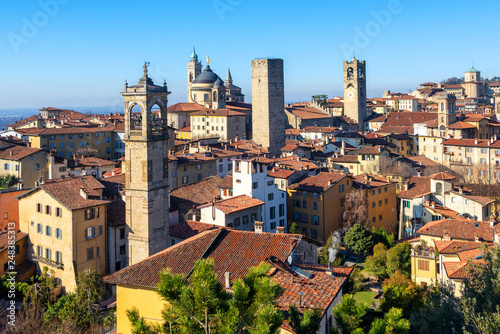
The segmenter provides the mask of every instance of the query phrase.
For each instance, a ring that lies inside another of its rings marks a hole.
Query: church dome
[[[473,65],[471,67],[467,72],[479,72],[479,71],[475,69]]]
[[[224,84],[222,80],[221,81],[220,76],[215,82],[214,87],[220,87],[224,86]]]
[[[196,78],[193,82],[193,84],[196,83],[213,83],[219,79],[219,76],[213,72],[209,66],[210,65],[207,65],[203,72],[199,75]]]

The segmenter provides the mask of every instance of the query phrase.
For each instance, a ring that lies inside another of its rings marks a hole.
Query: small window
[[[46,255],[45,257],[49,260],[51,260],[52,256],[51,258],[51,249],[48,249],[47,247],[46,251]]]
[[[62,230],[60,228],[56,228],[56,238],[58,239],[62,239]]]
[[[51,207],[47,205],[45,207],[45,213],[49,215],[51,214]]]
[[[258,187],[258,182],[253,182],[252,184],[252,188],[255,189],[259,188]]]
[[[42,212],[42,205],[38,203],[37,206],[37,212],[40,213]]]
[[[122,255],[126,253],[126,246],[124,245],[120,246],[119,247],[119,254],[120,254]]]
[[[241,225],[241,221],[239,217],[237,218],[235,218],[234,221],[234,227],[240,226]]]
[[[119,237],[120,239],[124,239],[125,237],[125,228],[121,228],[119,231]]]
[[[96,257],[100,257],[100,247],[96,247]]]
[[[56,217],[62,217],[62,209],[58,207],[56,209]]]
[[[92,247],[88,248],[87,249],[87,261],[92,260],[94,257],[94,248]]]
[[[42,234],[43,234],[43,226],[41,224],[37,224],[37,233]]]
[[[268,196],[268,200],[271,201],[274,199],[274,194],[273,193],[269,193]]]
[[[98,225],[97,228],[97,236],[99,236],[103,234],[103,227],[102,225]]]
[[[46,235],[48,236],[52,236],[52,235],[51,227],[50,226],[46,226]]]
[[[267,182],[267,185],[270,186],[274,185],[274,181],[271,180]]]

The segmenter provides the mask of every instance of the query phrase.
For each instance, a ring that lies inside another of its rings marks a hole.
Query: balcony
[[[54,266],[58,269],[63,269],[63,264],[61,263],[59,263],[53,260],[48,259],[44,257],[40,256],[36,254],[32,254],[33,261],[49,265]]]
[[[431,247],[430,248],[424,249],[412,249],[411,254],[411,256],[428,258],[435,259],[437,259],[436,256],[434,249]]]

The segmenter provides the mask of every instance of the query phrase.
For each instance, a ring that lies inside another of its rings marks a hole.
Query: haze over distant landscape
[[[500,8],[499,2],[487,1],[480,6],[460,5],[450,1],[431,2],[423,1],[363,1],[354,6],[351,2],[318,1],[314,3],[292,1],[283,6],[281,2],[247,1],[153,1],[146,4],[137,2],[123,2],[62,1],[4,2],[0,4],[2,24],[0,28],[2,75],[0,86],[3,98],[0,108],[24,108],[96,106],[122,106],[121,92],[125,78],[132,84],[140,78],[142,62],[151,61],[150,76],[159,84],[165,79],[171,92],[170,103],[186,101],[186,66],[194,44],[204,66],[206,56],[211,57],[211,68],[223,78],[229,66],[235,82],[251,102],[250,60],[260,57],[277,57],[285,59],[285,102],[310,100],[313,94],[342,95],[342,61],[355,57],[367,61],[367,97],[381,96],[382,90],[406,92],[425,81],[440,81],[452,76],[462,76],[473,62],[486,78],[498,75],[497,46],[488,34]],[[474,25],[474,29],[465,29],[462,24],[466,21]],[[460,33],[448,33],[455,28]]]

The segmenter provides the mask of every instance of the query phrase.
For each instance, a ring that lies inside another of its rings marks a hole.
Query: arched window
[[[442,183],[438,182],[437,184],[436,182],[436,194],[441,195],[442,193]]]
[[[347,78],[351,78],[353,75],[353,68],[351,67],[350,66],[347,70]]]
[[[444,102],[441,102],[440,106],[440,110],[443,111],[444,111]]]

